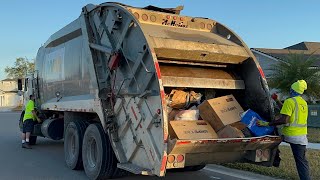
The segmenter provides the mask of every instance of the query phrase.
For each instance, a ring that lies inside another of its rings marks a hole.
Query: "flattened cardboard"
[[[244,138],[244,136],[242,132],[238,129],[229,125],[226,126],[217,133],[219,138]]]
[[[247,127],[247,125],[241,122],[236,122],[229,125],[231,125],[231,126],[236,128],[240,130],[241,131]]]
[[[211,124],[215,131],[219,131],[221,129],[225,126],[239,121],[241,120],[241,115],[244,111],[240,105],[236,100],[233,95],[227,95],[229,96],[224,96],[204,101],[203,103],[198,106],[200,112],[200,116],[205,120]]]
[[[218,137],[216,133],[213,129],[208,122],[201,120],[193,120],[189,121],[186,120],[182,121],[170,121],[170,134],[173,138],[184,139],[191,139],[189,140],[198,139],[217,139]]]

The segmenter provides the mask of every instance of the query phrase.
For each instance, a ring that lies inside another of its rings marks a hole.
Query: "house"
[[[251,48],[251,50],[259,62],[264,72],[267,79],[271,76],[272,72],[269,69],[275,64],[279,61],[281,61],[286,58],[289,54],[295,54],[293,53],[299,54],[303,54],[307,58],[311,56],[311,55],[315,57],[320,59],[320,42],[303,42],[287,47],[283,49],[278,49],[258,48]],[[315,64],[314,63],[314,67],[320,67],[320,61]]]
[[[22,97],[18,95],[18,89],[17,80],[15,79],[5,79],[0,81],[0,107],[16,107],[20,105],[22,105]]]

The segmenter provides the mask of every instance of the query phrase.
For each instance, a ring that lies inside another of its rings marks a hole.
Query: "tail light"
[[[260,149],[259,148],[256,152],[256,156],[259,158],[261,158],[263,154],[262,150]]]
[[[167,160],[169,163],[173,163],[175,160],[175,156],[173,155],[169,155]]]
[[[176,159],[177,162],[180,163],[184,161],[184,156],[182,155],[178,155]]]

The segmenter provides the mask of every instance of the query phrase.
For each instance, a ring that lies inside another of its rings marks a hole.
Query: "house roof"
[[[312,51],[310,52],[314,51],[312,52],[317,51],[315,52],[319,51],[320,51],[320,43],[318,42],[302,42],[297,44],[284,48],[285,49],[300,50]],[[320,52],[317,52],[319,53],[320,53]]]
[[[277,49],[257,48],[250,48],[253,50],[258,51],[262,53],[273,57],[277,59],[282,60],[286,58],[289,54],[304,54],[305,58],[310,58],[308,57],[312,56],[318,59],[319,59],[319,61],[314,64],[316,66],[320,67],[320,49],[320,42],[302,42],[285,48],[283,49]]]

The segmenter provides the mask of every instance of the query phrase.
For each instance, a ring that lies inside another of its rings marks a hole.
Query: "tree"
[[[291,53],[282,61],[280,61],[271,68],[269,69],[273,72],[269,81],[270,87],[280,90],[281,93],[285,95],[289,95],[291,84],[298,80],[302,79],[306,81],[308,85],[308,87],[304,94],[308,97],[309,100],[316,99],[320,98],[320,67],[315,67],[315,63],[320,60],[312,55],[307,56],[303,54],[295,54]]]
[[[21,58],[16,58],[16,60],[14,64],[15,65],[11,67],[7,66],[5,69],[5,73],[7,74],[7,78],[22,78],[26,76],[26,74],[34,71],[34,62],[32,62],[28,61],[28,59],[20,57]]]

